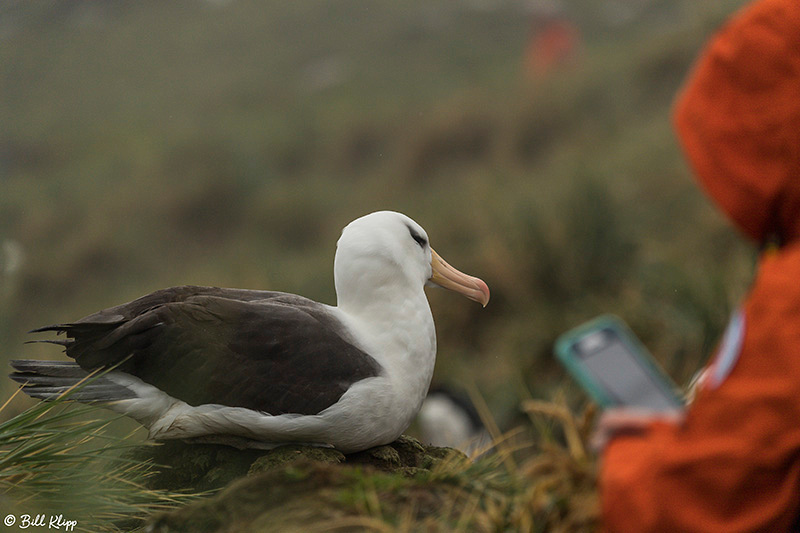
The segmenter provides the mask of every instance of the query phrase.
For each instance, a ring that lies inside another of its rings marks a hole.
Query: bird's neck
[[[372,355],[384,369],[397,396],[408,399],[407,413],[397,413],[397,416],[412,418],[427,392],[434,369],[436,348],[435,326],[424,290],[420,287],[417,292],[408,292],[404,294],[389,290],[373,292],[370,297],[359,301],[340,300],[338,307],[364,344],[363,349]]]
[[[394,340],[399,342],[408,338],[416,338],[425,337],[429,334],[435,337],[432,314],[423,287],[416,290],[400,290],[389,285],[373,285],[368,283],[344,292],[339,292],[337,286],[337,308],[358,323],[358,329],[365,329],[365,335],[371,338],[381,338],[384,342],[383,347],[396,343],[389,342],[390,336],[398,337]]]
[[[367,318],[377,312],[377,319],[390,315],[395,311],[402,311],[406,301],[418,307],[422,304],[419,300],[424,300],[424,307],[428,306],[421,281],[408,279],[406,273],[399,269],[387,267],[381,260],[371,257],[362,257],[352,258],[341,264],[338,254],[334,270],[334,279],[337,298],[337,307],[345,312]]]

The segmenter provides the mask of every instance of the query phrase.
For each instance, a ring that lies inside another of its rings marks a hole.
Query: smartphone
[[[604,315],[571,330],[560,336],[555,343],[555,353],[566,368],[591,397],[602,407],[628,407],[659,411],[683,409],[684,403],[677,391],[677,387],[664,372],[642,344],[622,320],[615,316]]]

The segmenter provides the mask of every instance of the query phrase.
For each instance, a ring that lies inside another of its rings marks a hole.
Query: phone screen
[[[643,367],[630,346],[623,341],[615,329],[606,327],[591,332],[577,340],[573,346],[573,350],[582,361],[585,368],[605,390],[616,404],[634,407],[639,407],[660,411],[674,409],[681,406],[676,399]]]

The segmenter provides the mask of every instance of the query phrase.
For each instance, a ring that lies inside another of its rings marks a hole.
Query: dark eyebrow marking
[[[409,230],[411,236],[420,246],[424,248],[427,244],[427,240],[418,233],[415,229],[410,226],[407,226]]]

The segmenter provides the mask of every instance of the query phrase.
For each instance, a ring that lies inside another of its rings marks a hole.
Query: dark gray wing
[[[81,367],[88,370],[119,364],[120,369],[191,405],[216,404],[253,409],[273,414],[316,414],[335,403],[354,382],[381,374],[381,367],[373,358],[355,345],[343,324],[322,305],[298,296],[275,292],[185,286],[158,291],[129,303],[102,311],[73,323],[50,326],[36,330],[66,332],[67,339],[59,342]]]

